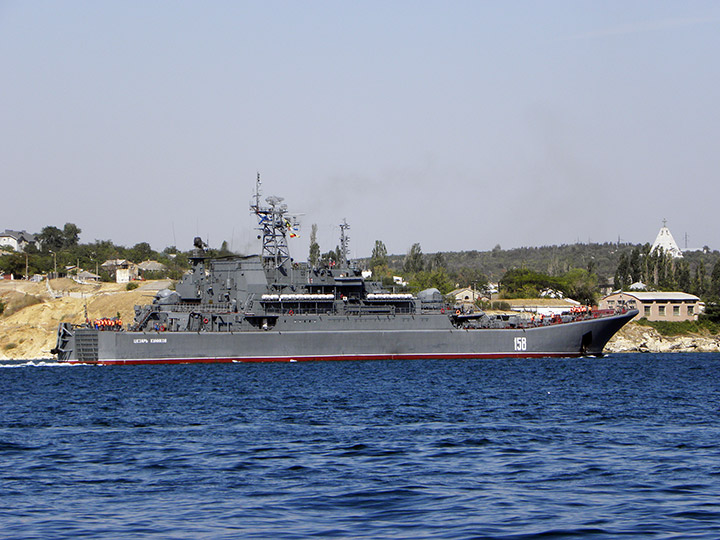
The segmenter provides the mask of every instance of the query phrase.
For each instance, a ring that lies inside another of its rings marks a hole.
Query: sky
[[[256,223],[248,208],[260,172],[263,196],[279,195],[301,222],[300,237],[289,244],[295,259],[306,260],[312,223],[318,225],[318,241],[323,253],[339,244],[340,222],[348,220],[351,256],[369,257],[376,239],[384,241],[389,253],[402,254],[417,242],[425,253],[595,242],[652,243],[665,218],[680,247],[720,249],[720,229],[716,221],[720,198],[720,2],[708,1],[362,1],[96,2],[0,0],[0,229],[35,231],[72,222],[82,228],[81,243],[107,239],[129,247],[144,240],[158,250],[173,245],[186,251],[198,235],[217,248],[225,240],[235,252],[258,253]]]

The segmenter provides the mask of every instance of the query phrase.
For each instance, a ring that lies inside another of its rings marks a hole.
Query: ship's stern
[[[61,323],[58,328],[56,345],[50,352],[56,356],[59,362],[97,363],[99,358],[99,330],[92,328],[76,327],[69,323]]]
[[[56,344],[54,348],[50,350],[51,354],[56,355],[59,362],[66,362],[71,360],[74,347],[74,331],[72,323],[60,323],[57,332]]]

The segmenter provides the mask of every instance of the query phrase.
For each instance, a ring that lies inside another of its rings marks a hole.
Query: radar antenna
[[[258,237],[262,242],[262,256],[265,264],[285,273],[284,268],[291,262],[287,239],[288,233],[292,236],[296,236],[293,231],[297,230],[298,224],[296,217],[287,215],[287,205],[283,203],[283,197],[270,196],[265,199],[265,205],[261,205],[260,198],[261,180],[258,172],[253,203],[250,208],[258,218],[258,229],[262,233]]]

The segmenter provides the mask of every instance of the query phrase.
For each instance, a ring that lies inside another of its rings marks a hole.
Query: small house
[[[100,276],[91,272],[85,270],[81,270],[77,275],[78,280],[82,282],[96,282],[100,281]]]
[[[118,283],[127,283],[138,278],[138,269],[136,264],[124,259],[115,259],[113,260],[108,260],[101,264],[101,267],[111,274],[115,276],[115,281]]]
[[[151,260],[147,260],[142,262],[137,265],[139,270],[144,273],[145,272],[167,272],[167,267],[163,264],[157,261]]]
[[[452,296],[456,304],[475,304],[479,300],[487,301],[490,299],[480,291],[469,287],[455,289],[448,294],[448,296]]]

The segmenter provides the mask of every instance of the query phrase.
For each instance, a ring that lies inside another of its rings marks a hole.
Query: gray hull
[[[332,360],[525,357],[600,355],[610,338],[638,312],[629,312],[612,316],[529,328],[475,329],[448,328],[445,316],[366,317],[355,319],[351,317],[283,317],[274,329],[237,332],[162,332],[100,331],[88,328],[61,328],[58,344],[60,349],[59,360],[68,362],[110,364],[307,361]]]

